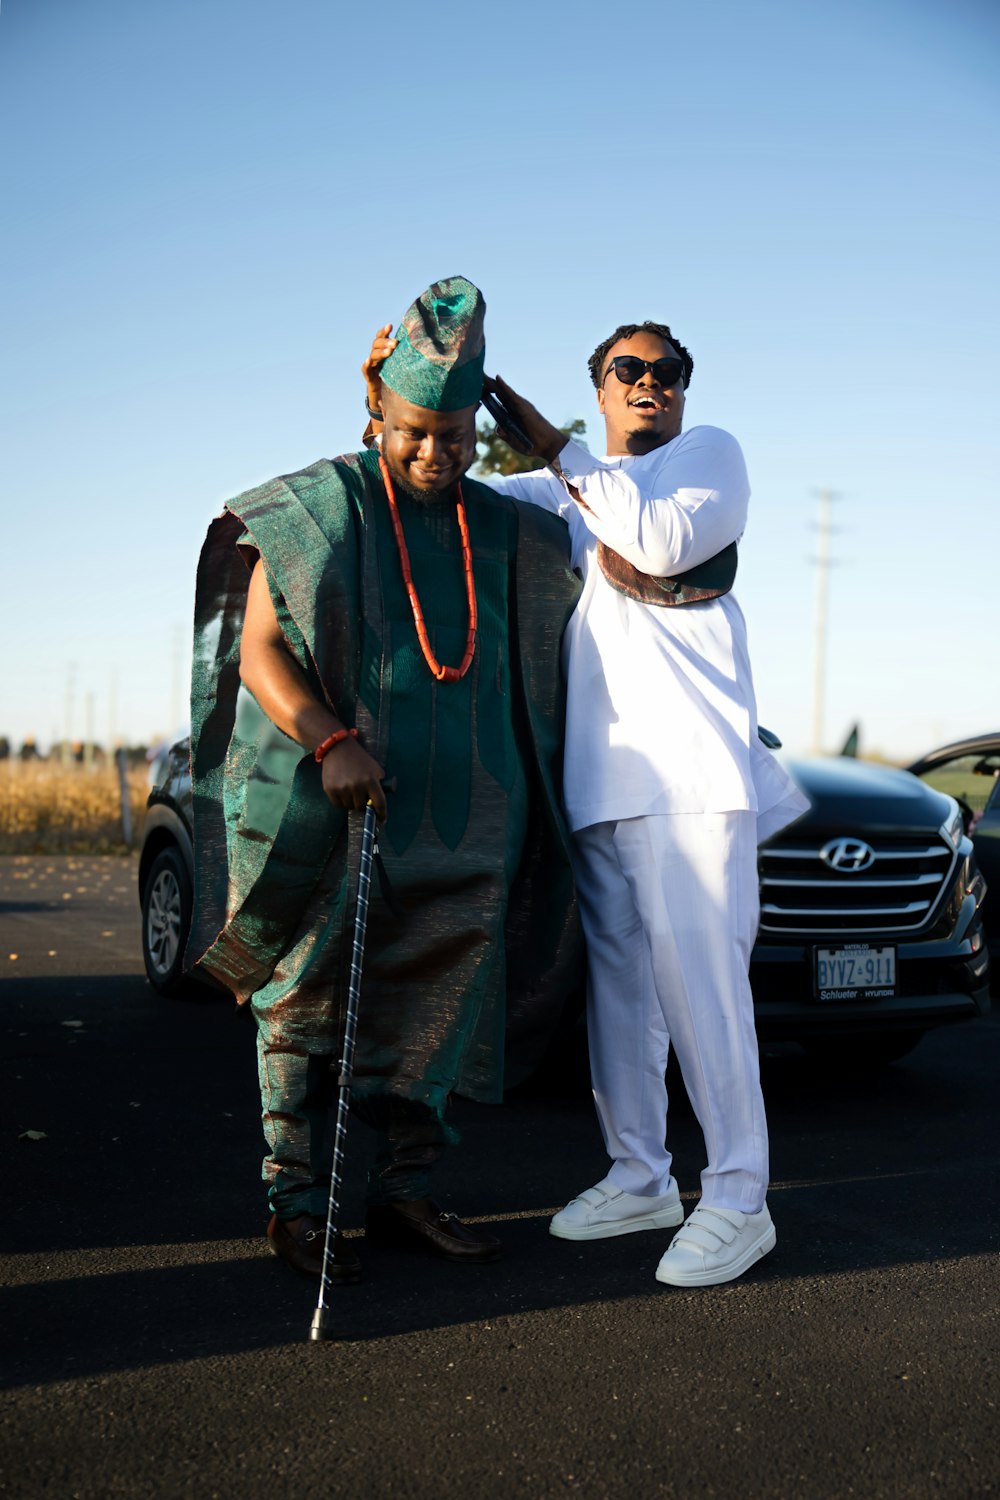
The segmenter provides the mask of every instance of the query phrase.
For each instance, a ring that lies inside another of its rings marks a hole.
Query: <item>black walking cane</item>
[[[338,1079],[338,1094],[332,1166],[319,1294],[308,1337],[310,1341],[323,1341],[331,1337],[327,1297],[331,1284],[328,1267],[335,1247],[352,1076],[361,978],[365,941],[372,861],[377,851],[375,810],[370,801],[364,814],[361,844],[357,898],[349,986],[346,1004],[343,1042]]]

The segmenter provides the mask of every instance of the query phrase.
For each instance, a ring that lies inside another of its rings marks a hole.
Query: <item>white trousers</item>
[[[669,1049],[673,1045],[692,1106],[704,1133],[708,1164],[701,1176],[703,1205],[754,1213],[763,1208],[768,1180],[768,1146],[748,969],[758,923],[757,818],[753,812],[653,816],[592,825],[574,833],[576,878],[588,953],[588,1026],[593,1091],[615,1186],[637,1195],[659,1195],[671,1188],[671,1155],[665,1144],[667,1108],[665,1073]]]

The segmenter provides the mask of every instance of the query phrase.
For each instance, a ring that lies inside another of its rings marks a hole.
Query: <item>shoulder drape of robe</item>
[[[297,923],[342,831],[345,815],[323,795],[319,765],[268,721],[239,680],[239,646],[252,562],[261,556],[290,649],[315,689],[345,724],[354,725],[362,656],[361,548],[366,508],[384,497],[372,455],[361,454],[315,464],[246,492],[232,501],[209,529],[198,568],[192,687],[192,778],[195,837],[195,911],[186,959],[247,1000],[268,981],[292,940]],[[559,664],[561,637],[580,588],[569,568],[565,523],[538,508],[511,501],[466,478],[463,492],[511,510],[518,526],[509,623],[514,722],[525,726],[523,753],[531,772],[531,810],[524,854],[511,890],[507,919],[507,1078],[512,1083],[532,1066],[567,997],[582,981],[583,959],[560,795],[565,690]],[[343,909],[330,911],[330,921],[343,922]],[[341,884],[340,903],[347,901],[348,880]]]

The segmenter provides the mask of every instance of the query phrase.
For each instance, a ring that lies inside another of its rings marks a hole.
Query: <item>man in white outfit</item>
[[[569,522],[573,562],[585,584],[564,642],[568,688],[564,796],[575,845],[575,870],[589,955],[588,1024],[594,1097],[612,1167],[606,1178],[571,1201],[550,1223],[552,1235],[578,1241],[682,1224],[683,1212],[666,1142],[666,1061],[672,1044],[707,1146],[701,1200],[659,1261],[657,1280],[678,1286],[705,1285],[734,1279],[775,1246],[775,1232],[767,1207],[768,1149],[748,968],[759,917],[756,845],[804,811],[808,803],[759,740],[744,618],[731,591],[736,543],[746,524],[749,487],[741,448],[729,433],[702,425],[682,433],[683,404],[694,361],[663,324],[621,326],[596,350],[590,365],[606,427],[607,456],[599,461],[556,429],[499,378],[494,387],[550,469],[498,481],[505,493],[554,509]]]
[[[551,1234],[576,1241],[682,1225],[683,1211],[666,1144],[666,1064],[673,1045],[708,1153],[700,1202],[659,1260],[657,1280],[678,1286],[707,1285],[734,1279],[775,1246],[775,1232],[766,1204],[768,1144],[747,968],[759,918],[756,845],[804,812],[808,803],[759,740],[744,618],[731,591],[737,544],[746,524],[749,487],[740,445],[721,429],[699,425],[682,434],[683,410],[694,360],[664,324],[622,325],[597,348],[589,364],[606,427],[607,457],[597,461],[498,378],[491,383],[549,468],[490,482],[507,493],[563,515],[584,589],[563,641],[568,693],[563,790],[588,953],[588,1023],[593,1094],[612,1169],[552,1218]],[[394,346],[385,328],[366,363],[370,409],[377,406],[377,363]]]

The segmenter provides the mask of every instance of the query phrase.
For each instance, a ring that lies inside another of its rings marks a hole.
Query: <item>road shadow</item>
[[[0,916],[50,912],[57,910],[57,903],[51,900],[8,900],[0,899]]]
[[[3,1131],[11,1166],[4,1223],[3,1382],[9,1386],[39,1384],[305,1341],[316,1288],[265,1251],[254,1033],[224,999],[207,1005],[169,1004],[136,976],[7,981],[0,996],[0,1027],[11,1069]],[[1000,1026],[992,1021],[929,1037],[912,1057],[874,1077],[837,1076],[796,1054],[765,1058],[763,1074],[772,1136],[772,1208],[779,1234],[778,1250],[739,1283],[741,1294],[767,1296],[775,1283],[993,1253],[1000,1239],[1000,1200],[995,1153]],[[375,1340],[546,1309],[641,1297],[666,1318],[677,1297],[717,1304],[732,1287],[683,1292],[657,1287],[652,1274],[667,1235],[630,1235],[580,1246],[547,1235],[547,1217],[571,1195],[604,1175],[606,1162],[577,1057],[564,1078],[516,1092],[503,1107],[456,1106],[454,1117],[464,1139],[441,1167],[438,1195],[462,1215],[495,1223],[506,1253],[496,1266],[468,1267],[362,1246],[368,1279],[335,1294],[335,1328],[345,1341]],[[696,1199],[704,1147],[690,1111],[674,1109],[669,1130],[675,1168],[689,1208]],[[344,1227],[359,1232],[371,1139],[351,1123]],[[45,1139],[19,1139],[30,1128]]]

